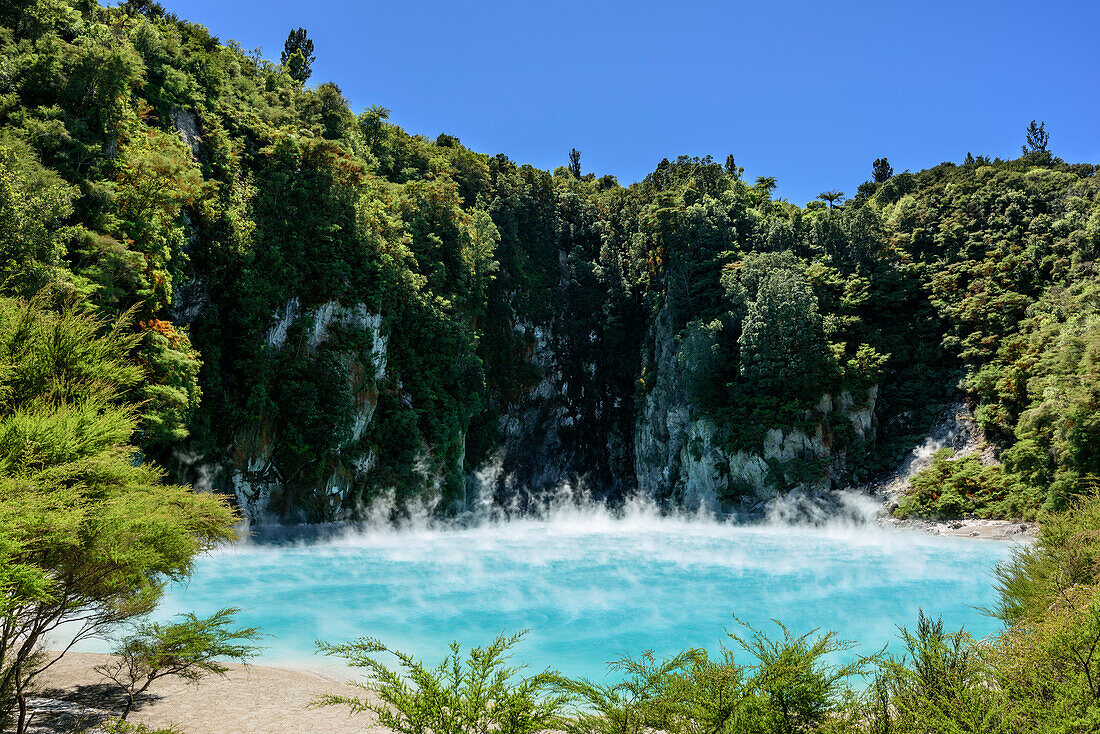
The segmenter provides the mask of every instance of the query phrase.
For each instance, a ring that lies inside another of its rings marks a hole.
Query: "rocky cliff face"
[[[654,323],[651,385],[641,400],[634,439],[636,475],[640,492],[660,500],[670,500],[687,507],[727,512],[764,511],[767,502],[789,492],[817,495],[848,484],[847,451],[834,446],[835,422],[838,416],[851,425],[856,445],[874,444],[877,425],[875,414],[878,386],[873,386],[862,393],[843,392],[835,397],[824,393],[816,405],[804,413],[802,423],[814,427],[810,430],[778,427],[765,428],[763,443],[756,450],[732,449],[713,420],[703,415],[692,401],[689,381],[693,366],[689,355],[705,353],[709,344],[693,345],[689,349],[673,334],[666,311],[661,312]],[[686,339],[708,339],[706,332],[693,332]]]
[[[561,429],[569,427],[572,420],[566,395],[568,387],[563,374],[550,325],[538,325],[522,321],[515,324],[517,335],[531,346],[527,361],[541,377],[533,387],[510,402],[502,413],[499,423],[501,445],[489,461],[495,466],[489,484],[484,483],[486,467],[482,467],[482,491],[496,500],[508,504],[530,495],[545,495],[553,492],[573,474],[574,457],[570,447],[563,442]]]
[[[478,489],[471,495],[521,509],[563,493],[601,497],[612,493],[632,492],[637,482],[629,468],[632,463],[633,436],[620,430],[617,414],[632,407],[632,397],[600,384],[600,377],[592,365],[572,365],[563,345],[566,340],[554,322],[539,325],[521,321],[514,324],[517,335],[530,345],[526,362],[540,377],[530,388],[506,402],[499,420],[499,446],[484,466],[474,468],[470,484]]]
[[[290,517],[318,520],[339,520],[354,516],[360,507],[356,491],[375,466],[375,453],[363,440],[377,406],[379,385],[386,371],[387,341],[379,314],[370,313],[364,304],[341,305],[333,300],[311,308],[303,308],[297,298],[290,300],[274,314],[274,322],[266,334],[266,348],[273,351],[291,348],[315,351],[331,339],[334,330],[343,329],[358,332],[369,337],[370,349],[365,356],[352,350],[334,350],[352,399],[350,427],[329,456],[315,458],[323,463],[322,478],[310,492],[303,493],[301,487],[294,487],[295,497],[287,497],[288,483],[287,469],[278,462],[278,430],[268,416],[262,416],[256,424],[243,427],[238,431],[229,466],[222,469],[219,483],[224,490],[233,494],[244,517],[252,523],[262,523],[273,514],[286,516],[286,511],[279,508],[293,507]],[[302,327],[297,344],[287,344],[290,328],[296,325]],[[303,507],[309,507],[308,515],[303,514]]]
[[[458,460],[466,478],[466,511],[496,504],[520,509],[563,491],[598,494],[639,492],[658,501],[717,512],[763,512],[774,499],[791,494],[817,496],[850,484],[848,450],[835,442],[838,420],[850,426],[853,439],[844,446],[868,447],[875,442],[877,385],[863,391],[821,396],[796,427],[765,427],[760,446],[735,448],[722,428],[694,404],[690,382],[693,371],[692,355],[708,351],[706,331],[677,336],[664,309],[653,320],[649,350],[640,357],[648,366],[639,395],[605,395],[601,404],[634,406],[633,433],[604,431],[595,442],[583,440],[594,432],[577,428],[591,406],[576,397],[585,393],[571,388],[559,336],[551,324],[515,323],[516,335],[529,345],[526,359],[538,379],[530,388],[506,402],[499,419],[499,445],[480,466],[466,466],[464,449]],[[309,489],[290,485],[287,468],[279,462],[279,430],[268,417],[239,429],[227,465],[214,468],[214,485],[234,495],[244,515],[253,523],[273,518],[328,521],[355,518],[365,510],[364,491],[375,491],[376,449],[366,440],[388,364],[384,319],[361,304],[342,305],[333,301],[306,308],[293,298],[274,313],[265,338],[266,350],[331,348],[332,334],[343,329],[366,335],[371,349],[365,354],[335,349],[343,377],[353,397],[350,427],[331,454],[316,459],[323,464],[322,479]],[[446,470],[423,461],[417,469],[425,486],[438,488]],[[628,467],[597,478],[590,468],[602,459],[611,467]]]

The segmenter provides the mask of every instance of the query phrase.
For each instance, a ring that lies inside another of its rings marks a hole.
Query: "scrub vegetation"
[[[468,477],[503,451],[508,416],[524,415],[542,379],[554,378],[553,420],[545,428],[562,466],[605,495],[631,491],[646,456],[632,451],[638,430],[663,435],[641,411],[647,400],[671,400],[714,427],[710,445],[720,452],[716,502],[753,499],[734,467],[740,451],[765,457],[768,492],[863,482],[894,468],[946,402],[969,401],[1000,468],[975,473],[970,461],[938,464],[935,472],[963,473],[947,502],[931,495],[907,504],[909,513],[1033,516],[1085,492],[1100,470],[1097,400],[1098,299],[1094,264],[1100,240],[1100,189],[1093,164],[1067,164],[1053,155],[1045,126],[1032,124],[1020,159],[973,156],[916,173],[896,172],[884,157],[868,166],[872,177],[849,198],[834,190],[803,206],[772,197],[774,178],[747,181],[733,157],[664,159],[645,180],[624,188],[613,177],[584,172],[579,150],[552,173],[468,150],[451,134],[429,139],[394,126],[380,106],[353,113],[335,83],[304,85],[317,52],[305,29],[293,30],[277,64],[141,0],[107,8],[86,0],[17,0],[0,11],[0,280],[9,294],[29,297],[47,284],[109,320],[125,312],[145,377],[133,390],[140,409],[134,443],[180,482],[208,478],[215,489],[269,487],[265,512],[305,521],[350,517],[380,497],[430,503],[444,514],[468,508]],[[873,394],[872,417],[857,427],[843,411],[821,412],[822,399]],[[811,436],[815,452],[773,457],[765,444],[772,429]],[[661,485],[646,490],[675,503],[683,488]],[[527,479],[510,453],[503,452],[516,486]],[[677,375],[669,388],[662,354],[670,349]]]
[[[49,635],[56,633],[75,643],[111,631],[154,610],[166,583],[187,578],[198,553],[236,537],[234,512],[223,498],[164,482],[164,471],[142,459],[130,442],[138,426],[140,405],[132,397],[140,388],[143,370],[130,356],[141,336],[131,328],[129,312],[110,322],[83,307],[51,302],[45,292],[29,302],[0,297],[0,628],[0,726],[12,725],[21,734],[28,726],[26,699],[35,677],[65,652],[42,653]]]
[[[27,688],[51,659],[39,649],[48,632],[75,623],[78,638],[139,624],[122,648],[131,668],[116,675],[131,693],[160,673],[219,672],[207,653],[250,657],[255,630],[228,630],[228,618],[185,620],[182,627],[140,626],[168,583],[187,578],[197,554],[236,537],[230,495],[245,485],[266,487],[264,512],[304,522],[353,517],[376,499],[428,504],[444,515],[468,510],[470,475],[502,454],[518,416],[550,415],[559,466],[611,498],[637,490],[647,454],[634,452],[639,435],[661,435],[674,404],[708,430],[718,503],[744,503],[759,495],[737,477],[758,456],[762,484],[776,491],[865,482],[895,467],[946,404],[965,399],[987,445],[980,454],[938,454],[897,506],[901,516],[1042,518],[1040,537],[1000,571],[1002,635],[975,641],[922,617],[903,637],[908,654],[834,664],[852,650],[831,635],[738,631],[728,651],[620,659],[615,684],[524,675],[506,661],[515,638],[503,638],[434,670],[400,652],[393,673],[377,640],[325,647],[368,670],[386,705],[342,700],[409,731],[532,731],[550,722],[575,732],[1087,732],[1100,730],[1100,307],[1100,184],[1095,165],[1058,159],[1044,124],[1031,122],[1021,156],[1011,161],[973,155],[912,174],[880,158],[853,197],[832,189],[803,206],[773,197],[775,178],[745,179],[735,160],[679,156],[631,186],[584,170],[580,150],[552,172],[469,150],[456,137],[407,134],[377,105],[354,114],[335,83],[307,86],[318,53],[304,28],[291,32],[278,64],[143,0],[106,8],[93,0],[11,0],[0,5],[0,725],[27,730]],[[497,501],[525,480],[513,452]],[[776,433],[816,447],[793,457],[775,448]],[[686,501],[682,484],[649,487],[659,502]],[[857,395],[868,395],[866,420],[845,412]],[[667,461],[675,469],[697,449],[692,443]],[[535,404],[550,384],[553,410]],[[210,493],[185,486],[203,477]]]

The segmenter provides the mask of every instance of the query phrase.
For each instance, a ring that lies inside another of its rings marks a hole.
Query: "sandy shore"
[[[372,727],[369,714],[350,717],[346,707],[308,708],[313,697],[328,693],[359,695],[361,690],[327,674],[303,669],[231,665],[226,678],[210,677],[196,685],[173,679],[158,680],[127,719],[154,727],[174,727],[186,734],[292,734],[356,732],[370,734],[387,734],[388,730]],[[83,707],[91,714],[121,713],[122,699],[92,668],[107,659],[107,654],[69,653],[39,679],[34,704],[44,711],[35,718],[44,724],[51,720],[73,720],[75,711]],[[57,698],[75,705],[65,706],[52,702]],[[37,731],[46,732],[59,730],[43,726]]]
[[[915,519],[901,520],[887,516],[878,519],[881,525],[903,529],[914,529],[937,535],[997,540],[1007,540],[1024,541],[1036,536],[1038,527],[1034,522],[1021,521],[966,519],[942,521]]]

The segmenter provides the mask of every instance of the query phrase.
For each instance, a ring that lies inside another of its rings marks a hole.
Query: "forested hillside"
[[[136,356],[149,378],[131,389],[143,406],[137,444],[176,478],[233,495],[251,514],[310,521],[355,517],[375,500],[423,501],[448,514],[488,501],[521,506],[567,484],[611,498],[637,491],[666,502],[744,510],[792,490],[817,494],[867,481],[896,467],[947,404],[967,400],[989,446],[980,456],[939,459],[898,510],[904,514],[1029,516],[1088,490],[1100,474],[1100,299],[1095,262],[1100,242],[1100,185],[1093,164],[1068,164],[1051,154],[1044,130],[1033,127],[1023,156],[1012,161],[973,156],[917,173],[894,173],[884,158],[852,199],[831,191],[803,207],[772,197],[775,179],[745,180],[733,157],[664,159],[644,181],[623,188],[613,177],[583,172],[579,155],[553,173],[469,150],[450,134],[427,139],[394,126],[381,106],[353,113],[335,83],[311,84],[306,52],[275,63],[142,0],[107,9],[90,0],[17,0],[0,5],[0,274],[5,294],[85,303],[107,319],[132,310]]]

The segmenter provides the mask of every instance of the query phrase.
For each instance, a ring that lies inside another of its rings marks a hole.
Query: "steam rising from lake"
[[[436,659],[452,639],[481,645],[499,633],[530,629],[516,656],[537,668],[553,666],[567,673],[602,677],[607,662],[625,650],[635,655],[648,648],[665,655],[693,645],[715,650],[733,624],[731,613],[758,626],[777,618],[799,633],[819,626],[861,643],[860,651],[869,653],[896,640],[897,624],[913,625],[919,608],[979,637],[995,631],[997,624],[972,608],[992,603],[991,568],[1011,552],[1006,543],[929,536],[853,521],[814,526],[780,524],[736,525],[705,517],[665,516],[639,504],[615,514],[601,508],[566,506],[536,519],[503,520],[466,527],[442,526],[424,522],[404,527],[343,528],[311,541],[249,542],[203,557],[189,586],[172,590],[160,612],[165,616],[185,610],[205,614],[229,605],[242,607],[241,621],[269,632],[264,662],[320,662],[311,658],[315,638],[334,641],[369,635],[428,659]]]

